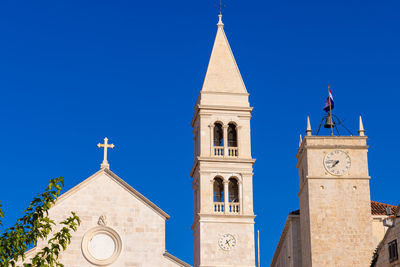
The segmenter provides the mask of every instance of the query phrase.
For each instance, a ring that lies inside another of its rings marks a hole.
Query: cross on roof
[[[109,164],[107,160],[107,149],[109,148],[113,148],[115,147],[114,144],[108,144],[108,139],[106,136],[104,139],[104,144],[100,144],[100,142],[97,146],[100,148],[103,147],[104,149],[104,158],[102,163],[101,166],[102,169],[105,168],[109,169]]]
[[[226,7],[226,5],[222,3],[222,0],[219,0],[218,8],[219,10],[219,14],[222,14],[222,9]]]

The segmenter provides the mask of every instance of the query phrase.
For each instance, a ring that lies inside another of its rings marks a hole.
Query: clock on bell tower
[[[300,216],[302,259],[302,266],[369,266],[373,251],[372,232],[372,224],[368,166],[367,154],[368,150],[367,138],[364,134],[361,118],[359,136],[313,136],[308,118],[307,134],[300,144],[297,155],[297,167],[299,171],[299,188]]]
[[[193,234],[194,256],[194,267],[228,266],[255,267],[254,237],[253,188],[253,165],[255,161],[251,156],[250,131],[250,122],[252,109],[249,104],[247,91],[234,58],[223,28],[221,13],[217,27],[217,33],[203,86],[196,103],[194,116],[191,123],[194,135],[194,163],[190,174],[193,179],[194,207]]]

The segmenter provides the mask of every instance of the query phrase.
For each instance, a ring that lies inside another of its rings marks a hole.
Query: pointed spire
[[[312,132],[310,120],[309,116],[307,116],[307,125],[306,134],[307,136],[311,136],[312,134]]]
[[[214,43],[207,71],[202,88],[202,92],[225,93],[231,93],[246,94],[247,92],[238,67],[226,36],[224,30],[222,19],[222,14],[218,14],[219,20],[217,27],[217,32]]]
[[[362,120],[362,118],[363,117],[359,116],[359,132],[358,130],[359,136],[365,136],[365,132]]]
[[[299,144],[299,148],[301,146],[302,140],[302,135],[300,133]]]

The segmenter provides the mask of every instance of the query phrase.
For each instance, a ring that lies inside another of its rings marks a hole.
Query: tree
[[[71,239],[71,232],[76,231],[80,223],[80,219],[73,211],[67,219],[59,223],[62,227],[59,231],[54,233],[48,240],[47,245],[37,252],[35,256],[27,263],[25,257],[25,252],[30,248],[36,246],[39,239],[46,240],[56,225],[55,221],[51,220],[48,215],[49,209],[53,206],[64,187],[63,178],[59,177],[51,180],[43,193],[37,195],[30,204],[28,208],[23,213],[23,217],[17,220],[15,225],[5,230],[0,235],[0,266],[8,267],[9,266],[17,266],[17,263],[22,262],[22,266],[27,267],[54,267],[52,266],[60,267],[64,266],[59,261],[60,252],[66,249]],[[5,217],[0,203],[0,227],[2,223],[1,219]]]

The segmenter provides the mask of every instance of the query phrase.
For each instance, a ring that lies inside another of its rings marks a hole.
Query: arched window
[[[228,146],[231,147],[237,147],[237,134],[236,125],[232,123],[229,123],[228,126]]]
[[[222,124],[217,122],[214,125],[214,146],[223,146],[223,131]]]
[[[229,181],[229,187],[228,185],[229,191],[229,202],[239,202],[239,190],[238,183],[237,179],[233,178],[230,178]]]
[[[215,179],[214,177],[213,190],[214,202],[224,202],[224,188],[223,181],[221,178],[217,177]]]

